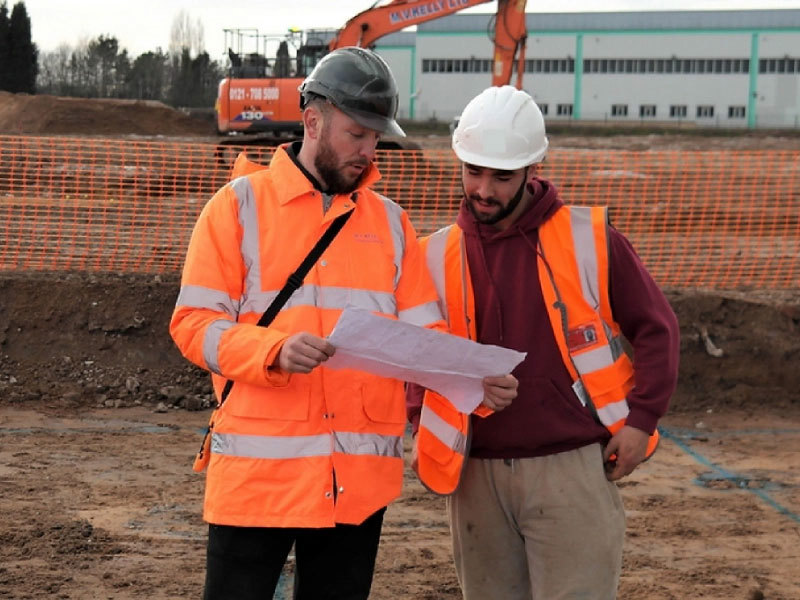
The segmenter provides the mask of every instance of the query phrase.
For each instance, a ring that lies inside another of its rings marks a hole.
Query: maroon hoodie
[[[563,204],[553,184],[543,179],[535,179],[531,185],[534,196],[526,211],[505,231],[477,222],[463,200],[457,221],[465,235],[467,258],[475,296],[477,340],[482,343],[499,345],[528,353],[526,359],[512,372],[519,381],[518,396],[509,407],[486,418],[472,417],[472,438],[470,456],[480,458],[518,458],[546,455],[569,450],[596,442],[606,443],[610,436],[608,430],[597,422],[572,391],[572,380],[563,362],[545,306],[539,281],[537,260],[538,228]],[[678,323],[669,303],[645,269],[628,240],[609,226],[610,297],[614,316],[634,350],[635,387],[627,398],[631,410],[626,423],[652,434],[659,419],[665,412],[676,385],[679,353]],[[423,389],[410,385],[408,395],[408,414],[415,432],[418,427]]]

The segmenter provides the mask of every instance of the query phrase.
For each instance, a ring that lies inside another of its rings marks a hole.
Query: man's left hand
[[[606,478],[610,481],[616,481],[628,475],[645,459],[648,442],[650,436],[642,430],[626,425],[612,437],[603,452],[603,460],[606,467]],[[612,455],[616,457],[611,460]]]
[[[491,376],[483,378],[484,397],[482,405],[487,407],[494,411],[500,411],[509,406],[517,395],[518,381],[513,375],[509,374],[501,376]]]

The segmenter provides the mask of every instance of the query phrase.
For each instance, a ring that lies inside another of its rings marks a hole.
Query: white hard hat
[[[487,88],[468,103],[461,115],[452,139],[452,147],[459,159],[463,162],[482,167],[506,170],[514,170],[543,161],[548,145],[542,113],[530,95],[509,85]]]

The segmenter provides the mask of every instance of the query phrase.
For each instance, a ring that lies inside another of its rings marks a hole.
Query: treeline
[[[183,48],[176,52],[164,52],[160,48],[131,59],[125,49],[120,49],[117,38],[102,35],[77,48],[62,46],[55,51],[41,54],[39,63],[38,92],[62,96],[71,96],[93,98],[126,98],[162,101],[173,106],[190,107],[213,107],[219,80],[223,75],[223,67],[211,59],[205,51],[192,58],[190,48]]]
[[[173,22],[168,52],[159,48],[132,58],[114,36],[102,35],[74,46],[63,44],[54,51],[40,53],[31,38],[31,23],[23,1],[15,4],[9,16],[6,0],[0,0],[0,90],[92,98],[124,98],[162,101],[176,107],[213,107],[219,81],[224,75],[225,66],[211,59],[202,48],[203,30],[199,21],[193,22],[183,10]]]
[[[0,4],[0,91],[34,93],[36,89],[36,81],[38,69],[37,59],[38,51],[31,37],[31,24],[24,3],[20,2],[15,4],[9,16],[8,3],[4,0]]]

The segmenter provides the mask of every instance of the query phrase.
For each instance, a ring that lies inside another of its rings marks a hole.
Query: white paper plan
[[[435,331],[399,321],[375,315],[366,309],[345,308],[327,340],[336,348],[335,355],[322,364],[327,368],[336,369],[349,368],[419,384],[443,395],[460,411],[470,414],[483,400],[482,379],[486,376],[507,374],[526,357],[525,353],[497,346],[481,344],[458,336]]]

